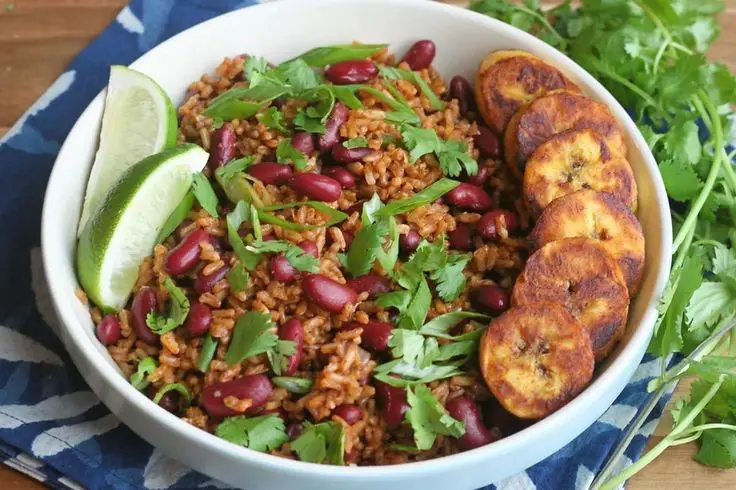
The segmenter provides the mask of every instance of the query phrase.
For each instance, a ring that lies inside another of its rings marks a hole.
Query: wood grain
[[[93,38],[97,36],[128,1],[121,0],[0,0],[0,86],[3,96],[0,100],[0,137],[62,72],[67,65]],[[629,490],[669,490],[673,488],[704,488],[719,489],[736,488],[736,471],[719,471],[696,464],[691,458],[697,448],[693,444],[670,449],[628,483]],[[727,8],[721,16],[722,35],[709,52],[710,57],[728,64],[732,71],[736,71],[736,0],[726,0]],[[0,487],[6,490],[37,490],[45,487],[20,473],[0,465]],[[650,447],[657,443],[668,430],[669,420],[662,420],[650,442]],[[467,4],[467,0],[446,0],[446,2],[462,6]],[[679,386],[675,398],[686,392],[685,386]],[[12,11],[8,12],[4,7],[13,3]]]

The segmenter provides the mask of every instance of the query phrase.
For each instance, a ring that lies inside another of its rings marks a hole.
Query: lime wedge
[[[78,236],[102,198],[110,188],[128,168],[148,156],[174,146],[177,138],[177,117],[175,108],[166,93],[148,76],[123,66],[112,66],[107,92],[100,136],[100,141],[88,182],[78,232]]]
[[[138,269],[144,258],[151,254],[160,230],[169,216],[186,195],[192,185],[193,174],[203,170],[209,155],[197,145],[185,144],[148,157],[128,169],[102,199],[85,226],[79,240],[77,251],[77,271],[81,285],[95,304],[106,311],[114,311],[123,307],[136,281]]]

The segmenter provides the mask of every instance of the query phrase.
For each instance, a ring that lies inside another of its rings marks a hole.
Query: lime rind
[[[115,65],[111,67],[110,78],[106,97],[99,145],[88,182],[78,230],[79,235],[105,194],[128,168],[148,156],[175,146],[177,138],[177,117],[175,107],[163,89],[148,76],[124,66]]]
[[[80,283],[92,301],[104,311],[116,311],[124,306],[137,278],[139,266],[145,258],[151,254],[159,231],[175,207],[179,204],[191,187],[193,174],[202,170],[209,155],[197,145],[186,144],[148,157],[128,169],[104,197],[86,224],[80,237],[77,252],[77,266]]]

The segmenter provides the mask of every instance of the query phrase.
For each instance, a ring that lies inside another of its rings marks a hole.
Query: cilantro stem
[[[697,426],[694,426],[683,431],[682,434],[687,434],[697,432],[702,432],[707,430],[720,429],[736,431],[736,427],[735,425],[719,423],[711,423]]]
[[[686,437],[680,438],[674,441],[669,445],[671,446],[677,446],[687,444],[696,440],[702,435],[702,432],[698,431],[692,435]]]
[[[637,95],[664,115],[666,120],[670,119],[669,115],[659,103],[647,93],[635,84],[627,79],[614,72],[607,69],[602,70],[599,68],[600,73],[610,79],[622,85]]]
[[[656,75],[658,71],[659,66],[662,57],[666,50],[669,46],[671,42],[671,39],[666,39],[662,44],[655,57],[653,64],[653,74]]]
[[[684,261],[687,256],[687,252],[690,250],[691,244],[694,238],[696,226],[692,226],[688,231],[684,239],[683,245],[677,253],[676,258],[672,266],[672,270],[676,270],[680,268],[684,262]],[[684,224],[682,229],[684,228]]]
[[[625,469],[614,477],[603,484],[598,486],[594,484],[591,488],[594,490],[613,490],[637,473],[660,455],[668,448],[677,443],[677,435],[683,433],[715,395],[725,379],[725,375],[721,375],[704,396],[690,412],[676,425],[674,429],[649,451],[636,462]]]
[[[696,109],[707,128],[712,134],[714,124],[721,125],[717,110],[712,104],[709,97],[705,97],[705,101],[710,102],[710,107],[707,111],[705,104],[697,97],[692,97],[691,102]],[[724,176],[733,190],[736,191],[736,173],[730,163],[732,159],[726,153],[725,147],[722,144],[720,147],[716,147],[716,152],[720,152],[724,158],[725,162],[724,168],[725,172]],[[712,113],[715,117],[710,117]]]
[[[673,243],[673,251],[678,251],[685,241],[686,237],[690,233],[690,229],[695,227],[698,216],[715,184],[720,172],[723,153],[719,150],[715,156],[707,177],[706,181],[699,195],[693,203],[689,212],[684,222]],[[701,91],[700,95],[700,99],[713,120],[713,125],[712,132],[715,148],[722,148],[724,144],[723,130],[717,111],[709,97]]]
[[[549,22],[546,17],[532,10],[520,5],[515,5],[514,8],[534,18],[544,27],[557,38],[560,42],[564,44],[565,40],[553,26]]]

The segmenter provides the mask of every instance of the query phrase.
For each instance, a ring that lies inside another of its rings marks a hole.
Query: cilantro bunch
[[[720,31],[715,15],[724,8],[722,0],[582,0],[576,9],[567,1],[549,10],[542,10],[538,0],[525,0],[520,4],[499,0],[475,0],[470,9],[497,18],[530,32],[569,55],[601,82],[629,110],[656,157],[671,204],[674,231],[672,273],[665,293],[660,301],[658,322],[648,351],[662,358],[662,375],[651,384],[652,397],[630,427],[628,433],[594,483],[593,488],[615,488],[670,446],[698,440],[701,448],[694,459],[704,464],[723,468],[736,466],[736,380],[733,373],[736,363],[731,355],[714,355],[736,347],[734,334],[726,335],[733,328],[736,309],[736,176],[732,162],[734,155],[728,147],[736,95],[736,79],[725,65],[706,60],[705,53]],[[637,462],[609,481],[611,470],[658,401],[678,379],[696,375],[689,400],[679,402],[672,411],[675,425],[671,433]],[[682,360],[668,370],[672,358]]]

